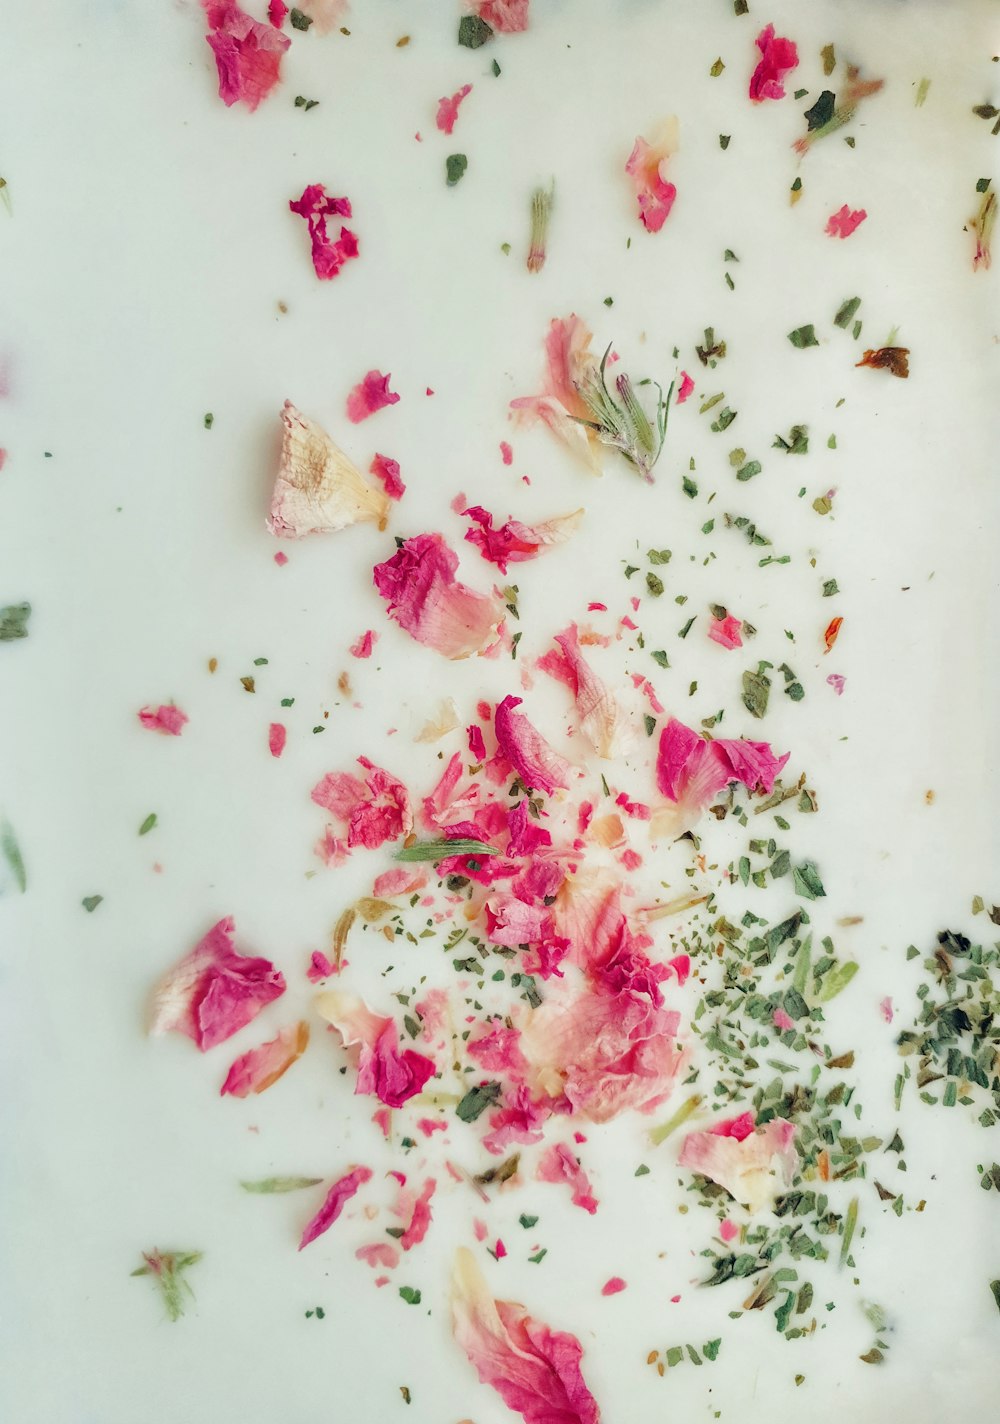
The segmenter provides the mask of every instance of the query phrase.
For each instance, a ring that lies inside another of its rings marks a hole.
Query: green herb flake
[[[855,297],[845,300],[834,317],[834,324],[841,329],[846,329],[861,305],[861,297]]]
[[[399,1288],[399,1295],[402,1300],[410,1305],[420,1305],[422,1297],[420,1290],[409,1286],[404,1286]]]
[[[835,48],[833,44],[827,44],[821,48],[821,55],[824,76],[828,76],[833,73],[836,66],[836,61]]]
[[[203,420],[204,427],[206,430],[210,430],[214,423],[214,416],[210,411],[204,415]]]
[[[823,90],[816,102],[804,115],[807,121],[807,131],[812,132],[823,127],[833,117],[836,101],[834,93],[828,90]]]
[[[746,482],[755,477],[762,472],[762,466],[760,462],[756,460],[750,460],[736,471],[736,479],[741,482]]]
[[[647,553],[648,560],[652,565],[657,566],[664,565],[670,562],[673,552],[669,549],[649,549]]]
[[[547,1248],[542,1248],[537,1254],[529,1256],[528,1260],[532,1263],[537,1264],[541,1263],[544,1258],[547,1254]]]
[[[719,77],[724,71],[725,65],[720,56],[711,66],[709,72],[711,77]]]
[[[519,1224],[526,1230],[531,1230],[538,1223],[539,1217],[535,1215],[520,1214],[519,1219]]]
[[[495,856],[499,853],[496,848],[482,841],[466,838],[417,841],[400,849],[396,854],[395,859],[401,862],[436,862],[448,857],[470,855]]]
[[[25,865],[16,836],[11,825],[3,819],[0,823],[0,850],[12,873],[15,881],[21,893],[25,893],[27,888],[27,878]]]
[[[493,38],[494,31],[491,26],[474,14],[461,17],[458,28],[458,45],[474,50],[480,47]]]
[[[31,604],[27,602],[11,605],[0,608],[0,642],[26,638],[28,634],[27,624],[32,611]]]
[[[979,193],[986,193],[989,189],[991,180],[988,178],[980,178],[976,184],[976,191]]]
[[[140,825],[138,832],[139,837],[144,836],[156,826],[158,822],[158,818],[156,813],[149,813]]]
[[[757,670],[744,672],[742,678],[743,691],[741,700],[753,717],[759,719],[763,718],[767,710],[771,683],[765,671],[769,664],[760,662]]]
[[[670,666],[668,655],[664,650],[656,650],[651,652],[651,656],[658,665],[662,668],[669,668]]]
[[[788,339],[795,348],[802,349],[820,345],[815,333],[814,325],[811,323],[800,327],[788,333]]]
[[[499,77],[501,74],[501,68],[496,59],[492,60],[491,69],[494,77]]]
[[[82,899],[81,903],[83,907],[88,913],[92,913],[103,901],[104,897],[98,893],[94,895],[87,896]]]
[[[466,155],[462,153],[450,154],[446,159],[446,180],[447,186],[456,186],[464,175],[468,166],[468,160]]]
[[[999,1310],[1000,1310],[1000,1280],[994,1280],[989,1283],[989,1287]]]
[[[293,28],[303,32],[307,31],[311,26],[313,22],[312,17],[304,13],[300,10],[296,8],[292,8],[289,14],[289,19]]]
[[[684,493],[690,498],[695,498],[698,493],[698,486],[696,482],[691,480],[689,476],[685,475],[682,481],[682,488]]]
[[[193,1293],[187,1281],[182,1279],[183,1273],[202,1259],[202,1252],[162,1252],[154,1250],[142,1253],[144,1265],[131,1272],[132,1277],[152,1275],[158,1285],[168,1317],[174,1323],[183,1315],[187,1297],[193,1298]]]
[[[301,1176],[277,1176],[261,1179],[239,1181],[241,1188],[246,1192],[252,1194],[282,1194],[300,1190],[321,1184],[324,1179]]]
[[[782,449],[788,454],[804,454],[808,452],[808,427],[804,425],[793,425],[787,438],[777,434],[772,448]]]
[[[644,724],[647,737],[651,737],[656,729],[657,721],[656,717],[650,714],[644,714]]]
[[[919,82],[915,96],[915,107],[922,107],[926,99],[931,83],[930,78],[924,77]]]
[[[731,139],[731,135],[719,134],[719,140],[720,148],[724,151],[728,149]]]
[[[664,585],[662,580],[656,575],[651,572],[647,572],[646,577],[646,586],[649,593],[652,597],[660,597],[664,591]]]
[[[823,581],[822,590],[822,597],[828,597],[833,596],[839,593],[840,591],[836,578]]]
[[[489,1082],[470,1089],[456,1106],[456,1114],[462,1121],[471,1122],[476,1121],[486,1109],[496,1104],[501,1095],[501,1085],[497,1082]]]
[[[650,1173],[650,1168],[645,1164],[640,1164],[633,1175],[638,1178],[639,1177],[647,1175]]]

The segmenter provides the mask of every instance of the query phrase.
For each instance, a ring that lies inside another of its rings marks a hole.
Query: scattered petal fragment
[[[655,129],[651,142],[639,135],[625,166],[625,170],[633,180],[641,223],[650,233],[660,231],[671,211],[677,192],[675,185],[666,179],[666,170],[669,159],[677,152],[679,141],[679,125],[676,116],[671,116]]]
[[[173,704],[156,707],[148,706],[141,709],[138,716],[143,727],[165,735],[178,736],[189,719],[185,713]]]
[[[245,1098],[251,1093],[260,1094],[277,1082],[305,1051],[309,1041],[309,1029],[305,1021],[281,1030],[275,1038],[237,1058],[232,1065],[219,1094]]]
[[[533,559],[546,550],[569,539],[583,517],[583,509],[533,525],[526,525],[512,518],[494,528],[492,515],[483,506],[471,506],[463,512],[476,526],[466,531],[465,540],[477,546],[485,559],[497,565],[502,573],[506,573],[509,564]]]
[[[754,1128],[751,1115],[743,1114],[740,1118],[718,1123],[709,1130],[686,1135],[678,1161],[680,1165],[709,1178],[726,1189],[734,1199],[754,1212],[769,1204],[777,1193],[791,1186],[798,1159],[793,1145],[797,1128],[790,1122],[775,1117],[763,1126]],[[743,1121],[750,1116],[749,1125]]]
[[[162,978],[154,991],[149,1031],[156,1036],[174,1030],[190,1037],[202,1053],[224,1041],[253,1020],[262,1009],[285,991],[285,979],[267,959],[240,954],[234,947],[234,919],[227,917],[217,923],[189,954]]]
[[[359,384],[350,391],[347,401],[347,414],[352,423],[359,424],[381,409],[395,404],[400,400],[400,396],[389,389],[390,375],[384,375],[377,370],[370,370]]]
[[[384,529],[388,516],[389,502],[386,496],[368,484],[354,465],[335,444],[323,428],[300,412],[291,401],[286,400],[282,411],[283,435],[280,463],[266,523],[270,532],[280,538],[300,538],[313,533],[336,532],[358,522],[373,522]]]
[[[281,60],[291,41],[271,25],[259,23],[246,14],[234,0],[202,0],[210,30],[206,37],[215,57],[218,73],[220,96],[227,107],[241,101],[252,112],[279,82]]]
[[[300,1251],[328,1230],[340,1216],[346,1204],[372,1176],[371,1170],[364,1166],[356,1166],[336,1181],[330,1189],[320,1209],[305,1227],[298,1247]]]
[[[798,65],[797,45],[790,39],[776,36],[773,24],[769,24],[758,35],[755,42],[761,56],[749,82],[749,98],[758,103],[766,99],[782,99],[785,95],[785,90],[782,82],[786,75]]]
[[[494,596],[481,594],[454,578],[459,560],[440,534],[429,533],[406,540],[391,558],[376,566],[373,572],[375,586],[387,604],[389,616],[416,640],[452,659],[464,658],[481,651],[492,638],[503,615],[503,604]]]
[[[827,235],[845,239],[854,233],[867,216],[866,209],[852,210],[845,204],[828,218],[825,231]]]
[[[458,115],[459,108],[462,102],[472,90],[472,84],[466,84],[450,97],[442,97],[439,102],[436,117],[436,126],[443,134],[452,135]]]
[[[336,276],[347,261],[359,255],[358,241],[354,232],[342,224],[337,238],[331,237],[327,224],[330,217],[351,217],[352,211],[349,199],[327,196],[324,184],[311,184],[305,188],[300,198],[289,202],[289,209],[306,220],[311,243],[313,267],[319,280],[330,280]]]

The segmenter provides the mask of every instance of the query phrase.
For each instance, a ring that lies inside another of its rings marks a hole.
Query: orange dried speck
[[[217,669],[218,665],[218,660],[215,656],[208,660],[208,669],[210,673],[214,673]]]
[[[839,616],[832,619],[826,628],[823,637],[827,653],[833,648],[838,636],[843,622],[843,618]]]
[[[665,1373],[665,1366],[663,1362],[657,1363],[657,1371],[659,1376],[663,1377]]]
[[[349,674],[345,671],[340,674],[337,684],[339,691],[346,696],[350,695],[351,689]]]
[[[817,1163],[820,1179],[826,1181],[830,1181],[830,1160],[827,1151],[823,1150],[819,1155]]]
[[[410,42],[410,35],[405,35],[396,41],[396,47],[399,48],[406,47]]]
[[[928,789],[925,794],[925,801],[927,805],[932,805],[935,800],[935,793],[933,789]]]
[[[907,378],[909,374],[908,361],[909,349],[894,346],[875,349],[865,350],[862,360],[855,364],[859,367],[867,367],[877,369],[887,369],[895,376],[901,378]]]
[[[658,1351],[652,1350],[647,1357],[647,1364],[651,1364],[656,1363],[658,1356]]]

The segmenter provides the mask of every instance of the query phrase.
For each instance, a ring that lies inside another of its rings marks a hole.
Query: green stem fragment
[[[554,200],[554,179],[547,190],[540,187],[533,191],[531,199],[531,224],[529,250],[527,260],[527,270],[531,273],[538,273],[545,264],[548,229]]]
[[[395,859],[401,862],[436,862],[451,856],[478,855],[496,856],[500,853],[496,848],[484,842],[468,838],[451,840],[443,839],[428,841],[416,841],[409,845],[403,846],[396,854]]]
[[[176,1322],[184,1312],[187,1295],[193,1299],[193,1293],[188,1283],[181,1279],[182,1273],[202,1259],[202,1252],[161,1252],[155,1248],[150,1252],[142,1252],[145,1264],[130,1273],[134,1277],[153,1274],[159,1287],[169,1319]]]
[[[27,886],[26,870],[21,852],[13,828],[4,819],[0,824],[0,851],[8,864],[21,893],[25,893]]]
[[[653,1146],[661,1145],[674,1131],[690,1118],[702,1103],[702,1097],[698,1095],[693,1095],[664,1123],[650,1131],[650,1141]]]
[[[859,1202],[857,1197],[851,1199],[844,1220],[844,1227],[840,1255],[840,1261],[841,1267],[846,1263],[857,1224],[859,1207]]]

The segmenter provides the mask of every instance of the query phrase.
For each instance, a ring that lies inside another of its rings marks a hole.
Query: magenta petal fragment
[[[211,32],[206,37],[215,57],[219,82],[219,95],[228,107],[242,101],[252,112],[279,82],[281,60],[291,41],[270,24],[261,24],[246,14],[234,0],[202,0]]]
[[[403,1251],[407,1251],[422,1242],[431,1224],[432,1214],[430,1203],[436,1189],[436,1181],[430,1177],[425,1182],[420,1194],[414,1203],[409,1223],[399,1240]]]
[[[459,659],[481,651],[494,635],[503,614],[503,606],[498,598],[479,593],[454,578],[459,560],[440,534],[430,533],[408,539],[392,557],[374,568],[373,578],[376,588],[387,604],[389,616],[417,641],[452,659]]]
[[[329,1229],[341,1214],[346,1204],[372,1176],[371,1170],[363,1165],[354,1168],[333,1184],[321,1208],[306,1226],[297,1249],[301,1250]]]
[[[164,735],[178,736],[189,719],[183,711],[171,703],[154,708],[150,706],[142,708],[138,714],[139,720],[144,728],[158,732]]]
[[[671,119],[659,128],[651,142],[639,135],[624,168],[633,180],[641,223],[650,233],[660,231],[669,215],[677,195],[677,188],[665,178],[667,162],[678,148],[678,128],[676,119]]]
[[[713,618],[709,626],[708,635],[710,639],[728,650],[733,650],[742,646],[742,621],[733,615],[728,615],[723,618]]]
[[[529,8],[530,0],[480,0],[477,11],[479,17],[491,26],[496,33],[515,33],[527,30],[529,21]]]
[[[309,1042],[309,1027],[304,1021],[280,1031],[275,1038],[237,1058],[232,1065],[220,1092],[222,1096],[229,1095],[245,1099],[250,1093],[260,1094],[274,1084],[301,1056]]]
[[[458,115],[458,111],[462,102],[472,90],[472,84],[465,84],[462,88],[450,97],[442,97],[439,102],[436,117],[436,127],[447,136],[452,134]]]
[[[406,487],[400,476],[400,465],[396,460],[377,453],[373,458],[370,468],[370,472],[380,479],[383,485],[386,495],[393,500],[399,500],[405,492]]]
[[[347,825],[347,843],[350,848],[363,847],[373,849],[409,834],[413,824],[406,786],[390,773],[372,763],[368,758],[359,757],[358,761],[367,774],[364,783],[349,773],[329,772],[312,790],[311,799]]]
[[[825,230],[826,234],[844,239],[850,236],[868,216],[865,209],[852,210],[845,204],[828,219]]]
[[[521,705],[522,699],[509,695],[496,707],[494,719],[495,732],[499,748],[529,790],[538,790],[550,796],[557,788],[566,788],[569,784],[569,764],[553,750],[525,715],[514,710]]]
[[[191,1038],[202,1052],[222,1042],[254,1019],[261,1010],[285,991],[285,980],[269,960],[239,954],[233,946],[234,920],[228,916],[216,924],[191,952],[163,977],[154,992],[150,1032],[157,1035],[176,1030]]]
[[[360,423],[378,411],[399,401],[401,397],[389,389],[390,375],[384,375],[377,370],[370,370],[359,384],[350,391],[347,401],[347,416],[355,424]]]
[[[492,1386],[511,1410],[521,1414],[526,1424],[600,1424],[600,1411],[581,1374],[582,1346],[573,1334],[554,1330],[531,1317],[519,1303],[493,1299],[470,1251],[460,1247],[453,1272],[452,1311],[454,1337],[475,1368],[481,1381]]]
[[[572,1203],[593,1215],[597,1211],[598,1202],[593,1194],[588,1176],[569,1147],[564,1143],[558,1143],[546,1150],[538,1164],[536,1176],[539,1181],[550,1183],[564,1183],[570,1187],[572,1195]]]
[[[789,752],[780,758],[775,756],[769,744],[746,740],[720,739],[711,745],[714,751],[728,771],[727,780],[732,779],[741,781],[749,791],[770,795],[774,788],[775,779],[789,759]]]
[[[466,532],[465,539],[478,547],[484,559],[495,564],[505,574],[509,563],[527,561],[535,558],[546,549],[569,538],[582,516],[582,510],[546,521],[536,526],[526,525],[512,518],[494,528],[491,512],[480,506],[466,508],[463,514],[477,525]]]
[[[287,738],[287,730],[283,723],[270,723],[268,743],[271,756],[279,759],[285,747]]]
[[[389,1019],[372,1048],[362,1047],[358,1063],[358,1077],[355,1091],[359,1094],[373,1094],[389,1107],[398,1108],[421,1091],[425,1083],[435,1073],[435,1064],[431,1059],[410,1049],[400,1051],[398,1033],[394,1022]]]
[[[351,202],[346,198],[328,197],[324,184],[312,184],[305,188],[300,198],[289,202],[289,209],[306,220],[311,243],[312,259],[316,276],[322,280],[329,280],[336,276],[347,261],[358,256],[359,250],[357,236],[342,224],[335,238],[328,230],[328,218],[333,217],[351,217]]]
[[[799,64],[796,44],[789,39],[775,36],[774,26],[770,24],[760,32],[755,42],[761,56],[749,82],[749,96],[755,103],[768,99],[782,99],[786,93],[781,80]]]

